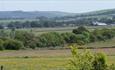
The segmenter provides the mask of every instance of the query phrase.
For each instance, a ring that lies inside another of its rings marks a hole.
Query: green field
[[[72,32],[72,30],[78,28],[76,27],[57,27],[53,28],[27,28],[21,29],[17,29],[15,30],[21,31],[25,31],[32,32],[36,35],[37,35],[49,32],[54,32],[63,33],[68,32]],[[91,31],[95,29],[109,28],[115,28],[115,26],[86,26],[87,29]],[[3,29],[6,31],[10,31],[10,29],[5,29],[7,30]]]
[[[67,51],[67,49],[65,50],[27,50],[11,51],[0,51],[0,65],[3,65],[5,70],[65,70],[66,67],[68,67],[69,59],[71,59],[71,53],[69,49]],[[113,63],[115,63],[115,48],[109,48],[107,49],[93,49],[90,51],[95,52],[105,52],[108,56],[108,60],[107,58],[108,64]],[[81,48],[80,51],[83,51]]]

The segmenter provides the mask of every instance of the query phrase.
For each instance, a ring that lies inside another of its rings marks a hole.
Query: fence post
[[[1,65],[1,70],[3,70],[3,65]]]

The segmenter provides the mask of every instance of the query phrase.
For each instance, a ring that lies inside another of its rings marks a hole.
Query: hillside
[[[61,17],[71,15],[74,13],[59,12],[57,11],[0,11],[0,18],[33,18],[46,17],[50,18],[55,17]]]
[[[93,11],[84,13],[80,13],[73,16],[69,16],[74,18],[77,17],[106,17],[115,16],[115,9],[104,9],[106,10]]]
[[[71,13],[56,11],[0,11],[0,18],[33,18],[46,17],[50,18],[57,17],[72,18],[81,17],[102,17],[115,16],[115,9],[105,9],[107,10],[102,10],[89,12],[85,13]]]
[[[111,24],[115,24],[115,9],[107,9],[103,10],[95,11],[83,13],[78,13],[74,15],[70,16],[65,16],[58,19],[57,20],[57,21],[62,22],[63,22],[63,21],[67,23],[68,22],[70,22],[77,25],[92,25],[92,22],[96,22],[96,21],[104,23],[111,25]]]

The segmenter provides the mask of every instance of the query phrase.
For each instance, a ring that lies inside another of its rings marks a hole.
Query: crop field
[[[11,51],[0,51],[0,65],[3,65],[5,70],[66,70],[66,67],[68,67],[69,59],[71,59],[71,51],[69,49],[61,50],[49,50],[43,49],[45,50],[27,50]],[[115,63],[115,48],[107,48],[103,49],[91,49],[92,52],[102,52],[106,53],[108,57],[107,59],[108,63]],[[79,49],[80,52],[83,52],[83,49]]]

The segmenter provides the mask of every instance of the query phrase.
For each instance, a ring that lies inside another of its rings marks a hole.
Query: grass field
[[[64,70],[66,66],[67,68],[69,61],[70,58],[71,60],[71,53],[69,49],[67,51],[67,49],[65,50],[27,50],[11,51],[0,51],[0,65],[3,65],[5,69],[6,70]],[[91,49],[92,52],[105,52],[107,54],[108,58],[107,60],[109,64],[111,63],[115,63],[115,48],[108,48],[106,49]],[[79,51],[83,51],[81,48]]]
[[[75,27],[62,27],[48,28],[30,28],[20,29],[16,29],[18,30],[32,32],[36,34],[34,35],[37,35],[49,32],[54,32],[63,33],[68,32],[72,32],[72,30],[77,28],[77,26]],[[115,26],[86,26],[87,29],[91,31],[95,29],[109,28],[115,28]]]
[[[77,26],[75,27],[62,27],[48,28],[27,28],[21,29],[17,29],[15,30],[22,31],[32,32],[36,35],[39,35],[44,33],[51,32],[65,33],[66,32],[72,32],[73,29],[77,28]],[[95,29],[109,28],[115,28],[115,26],[86,26],[87,29],[91,31]],[[4,29],[4,31],[9,32],[12,30],[10,29]],[[1,20],[0,22],[2,22]]]

